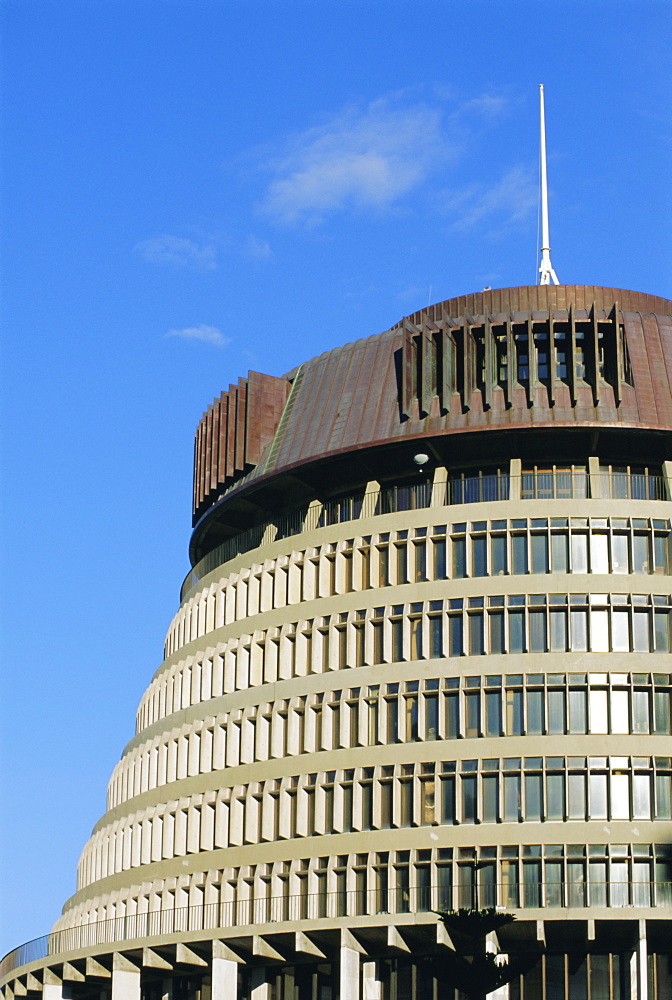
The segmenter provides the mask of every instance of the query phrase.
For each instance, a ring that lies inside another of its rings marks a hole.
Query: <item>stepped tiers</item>
[[[75,892],[49,934],[14,949],[0,965],[3,995],[67,1000],[463,1000],[487,995],[502,1000],[670,1000],[672,981],[672,302],[615,288],[550,285],[487,291],[431,305],[391,328],[306,361],[283,377],[249,372],[209,406],[196,432],[190,566],[158,666],[138,707],[136,730],[110,777],[106,810],[81,853]]]

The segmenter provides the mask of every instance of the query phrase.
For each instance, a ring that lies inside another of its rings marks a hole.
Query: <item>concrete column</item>
[[[362,979],[363,993],[362,1000],[382,1000],[382,984],[377,977],[377,962],[368,960],[362,963]]]
[[[590,487],[590,498],[600,498],[602,495],[602,479],[600,471],[600,461],[598,456],[589,456],[588,461],[588,467]]]
[[[162,987],[161,996],[162,1000],[173,1000],[173,978],[165,978],[162,982]]]
[[[71,996],[71,987],[64,984],[61,978],[54,973],[50,968],[44,969],[42,996],[45,1000],[68,1000]]]
[[[637,943],[630,960],[631,995],[632,1000],[648,1000],[648,954],[646,934],[646,920],[638,920]]]
[[[359,953],[355,950],[342,944],[340,950],[339,976],[340,990],[339,1000],[360,1000],[360,962]]]
[[[672,499],[672,461],[664,461],[662,469],[663,477],[665,482],[667,493],[667,499]]]
[[[238,972],[238,965],[235,961],[223,958],[213,957],[212,964],[212,993],[211,1000],[237,1000]]]
[[[266,980],[266,971],[264,966],[256,966],[251,970],[250,979],[250,1000],[270,1000],[271,991],[270,985]]]
[[[432,507],[445,506],[448,500],[447,493],[448,471],[446,467],[442,466],[436,466],[433,473],[431,504]]]
[[[509,498],[512,500],[519,500],[521,496],[521,488],[522,460],[513,457],[510,461],[509,476],[510,476],[509,491]]]
[[[140,968],[120,953],[115,953],[113,957],[111,1000],[141,1000],[141,977]]]

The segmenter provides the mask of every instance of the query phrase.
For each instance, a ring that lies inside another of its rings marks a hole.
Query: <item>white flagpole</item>
[[[542,235],[541,264],[539,269],[540,275],[539,284],[544,285],[552,283],[558,285],[559,281],[550,261],[550,240],[549,231],[547,175],[546,156],[545,118],[544,97],[544,88],[543,83],[540,87],[540,146],[541,182]]]

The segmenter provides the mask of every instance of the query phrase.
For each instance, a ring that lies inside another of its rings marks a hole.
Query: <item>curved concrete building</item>
[[[672,572],[672,302],[649,295],[596,286],[539,286],[487,291],[432,305],[390,329],[311,359],[281,378],[251,372],[207,408],[196,434],[191,568],[165,642],[164,658],[139,704],[136,732],[110,778],[107,809],[80,856],[77,890],[50,934],[7,955],[1,969],[5,995],[135,1000],[405,1000],[463,997],[440,962],[464,941],[439,920],[435,911],[498,909],[518,918],[488,938],[487,949],[522,962],[520,973],[491,996],[516,1000],[668,1000],[672,995]]]

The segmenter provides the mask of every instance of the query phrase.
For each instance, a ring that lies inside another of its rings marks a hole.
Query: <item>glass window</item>
[[[573,532],[571,536],[572,568],[572,573],[588,573],[588,542],[587,535],[583,533]]]
[[[531,537],[532,565],[532,572],[536,574],[545,573],[549,571],[548,549],[547,536],[545,532],[543,533],[533,533]]]
[[[442,801],[442,822],[448,824],[453,824],[455,821],[455,780],[454,776],[449,776],[441,778]]]
[[[542,817],[542,778],[541,774],[527,774],[525,777],[525,819],[529,821],[540,821]]]
[[[611,861],[611,869],[610,888],[611,894],[610,905],[614,907],[627,906],[629,902],[628,867],[628,861]]]
[[[649,614],[648,610],[640,609],[636,609],[633,616],[633,646],[635,652],[649,652],[650,648],[649,635]]]
[[[555,573],[564,573],[568,572],[569,561],[568,554],[568,532],[554,532],[551,537],[552,561],[552,571]]]
[[[473,776],[462,776],[462,793],[463,797],[462,808],[462,823],[476,823],[477,783],[477,779],[475,775]]]
[[[602,773],[590,773],[589,778],[590,799],[589,808],[589,819],[593,820],[598,819],[607,819],[607,775]]]
[[[655,815],[655,819],[669,819],[672,815],[672,798],[671,794],[672,786],[672,777],[668,774],[656,774],[655,790],[656,792]]]
[[[525,651],[525,647],[524,610],[509,611],[509,653],[521,653]]]
[[[629,775],[626,773],[612,773],[611,778],[611,819],[617,819],[630,820],[630,804]]]
[[[545,610],[531,610],[529,616],[529,621],[530,637],[529,648],[531,652],[545,652],[547,647],[546,630],[546,614]]]
[[[449,656],[454,657],[463,655],[463,623],[462,614],[457,615],[451,615],[449,618]]]
[[[506,694],[506,711],[507,735],[522,735],[523,731],[523,695],[522,690],[507,689]]]
[[[429,617],[429,654],[430,658],[439,658],[443,656],[443,618],[440,614]]]
[[[449,740],[459,737],[459,696],[457,692],[447,693],[446,700],[446,736]]]
[[[656,610],[654,613],[654,644],[655,652],[670,652],[670,616],[668,611],[660,611]]]
[[[630,619],[629,610],[622,608],[614,608],[612,611],[612,647],[613,651],[617,651],[630,652]]]
[[[564,775],[561,773],[551,773],[547,775],[546,787],[547,789],[547,807],[546,818],[549,820],[563,820],[565,811],[564,794]]]
[[[480,691],[476,691],[465,695],[466,713],[466,717],[465,736],[469,737],[480,736],[481,732],[481,696]]]
[[[526,732],[530,735],[542,735],[544,722],[543,716],[544,698],[543,688],[538,690],[527,690],[527,719]]]
[[[505,649],[505,634],[504,611],[489,612],[489,641],[490,645],[489,652],[493,654],[503,653]]]
[[[519,821],[521,814],[521,784],[520,775],[512,775],[508,774],[504,776],[504,819],[507,821]]]
[[[485,534],[472,537],[472,576],[477,577],[482,577],[487,575],[487,536]]]
[[[484,622],[483,614],[469,614],[470,655],[483,655],[485,652],[484,627]]]
[[[635,689],[632,693],[632,732],[638,734],[649,734],[649,696],[647,690],[639,689]]]
[[[562,690],[549,690],[548,695],[549,723],[548,730],[550,734],[563,734],[565,731],[565,692]]]
[[[649,552],[649,539],[648,534],[640,533],[633,533],[633,559],[632,572],[636,573],[647,574],[650,572]]]
[[[611,732],[615,734],[625,734],[629,733],[629,704],[628,691],[624,689],[612,689],[611,694]]]
[[[589,698],[590,716],[590,732],[596,734],[605,734],[608,732],[607,709],[607,691],[603,689],[591,689]]]
[[[635,773],[633,776],[633,819],[651,819],[651,775],[644,773]]]
[[[433,539],[434,579],[445,579],[447,574],[446,557],[446,542],[444,538]]]
[[[452,574],[454,578],[462,578],[466,577],[466,539],[462,538],[453,539],[453,557]]]
[[[424,706],[425,704],[425,740],[434,740],[438,739],[438,693],[428,693],[425,697]]]
[[[491,539],[492,569],[491,571],[492,575],[505,575],[508,569],[507,560],[507,556],[506,535],[493,535]]]
[[[516,575],[528,573],[527,548],[527,534],[514,534],[512,537],[512,550],[513,572]]]
[[[605,652],[609,651],[609,628],[608,611],[604,609],[597,610],[593,609],[590,614],[591,642],[591,650],[594,652]]]
[[[499,810],[498,777],[494,775],[483,776],[482,782],[483,786],[483,822],[497,822],[499,818]]]
[[[670,732],[670,692],[664,691],[656,690],[654,696],[654,730],[656,734],[666,734]]]
[[[568,905],[571,907],[582,907],[586,905],[585,879],[585,866],[583,861],[573,861],[568,863],[567,867],[568,877]],[[564,996],[564,988],[560,999]]]
[[[611,558],[612,572],[626,574],[629,572],[628,544],[628,535],[624,532],[614,532],[611,541]]]
[[[588,619],[587,610],[575,610],[573,609],[570,614],[571,624],[571,647],[573,651],[587,651],[588,647],[588,642],[587,627]]]
[[[485,698],[486,700],[486,735],[491,736],[497,736],[501,735],[501,695],[498,690],[497,692],[486,692]]]
[[[552,609],[550,612],[550,647],[551,651],[559,651],[564,652],[567,648],[567,612],[563,609]]]
[[[569,805],[569,819],[585,819],[586,813],[586,776],[582,773],[570,773],[568,777]]]
[[[580,688],[569,692],[569,732],[577,734],[586,732],[586,692]]]
[[[596,533],[592,532],[590,538],[590,557],[591,573],[609,574],[608,543],[608,535],[605,533]]]
[[[594,906],[607,906],[607,866],[606,861],[591,861],[589,864],[589,905]]]

